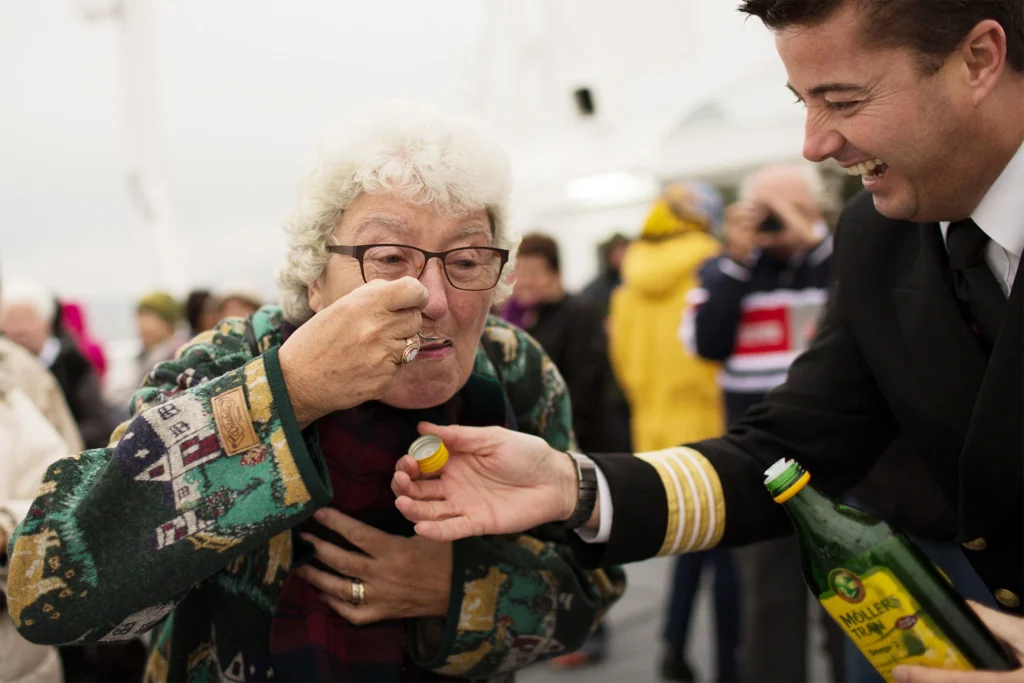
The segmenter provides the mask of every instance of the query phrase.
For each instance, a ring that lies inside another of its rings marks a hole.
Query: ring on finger
[[[365,596],[365,587],[362,581],[358,579],[353,579],[351,583],[351,604],[358,606],[363,603]]]
[[[416,338],[408,338],[406,341],[406,345],[402,353],[401,358],[402,363],[407,364],[414,360],[418,356],[419,350],[419,344]]]

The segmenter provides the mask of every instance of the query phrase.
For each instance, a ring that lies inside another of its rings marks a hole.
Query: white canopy
[[[566,260],[570,284],[579,284],[593,272],[592,246],[614,228],[634,229],[659,181],[668,177],[728,176],[762,161],[799,155],[802,109],[789,103],[783,72],[768,31],[721,0],[455,0],[358,2],[323,0],[285,3],[268,0],[73,0],[40,2],[0,0],[0,88],[4,103],[0,110],[0,188],[0,239],[4,270],[29,275],[74,295],[133,297],[151,286],[183,287],[245,278],[272,293],[271,275],[280,258],[280,220],[289,210],[298,177],[315,136],[331,120],[369,100],[395,96],[421,98],[489,121],[512,154],[515,177],[513,220],[520,226],[552,229],[571,253]],[[577,110],[572,91],[590,87],[597,110],[588,118]],[[155,250],[172,257],[161,262],[145,256]],[[108,10],[121,4],[127,8],[119,19]]]

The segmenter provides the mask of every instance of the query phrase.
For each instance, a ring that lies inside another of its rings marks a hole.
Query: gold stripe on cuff
[[[667,513],[666,535],[662,546],[658,552],[659,556],[669,553],[677,535],[680,531],[680,502],[685,498],[682,496],[681,483],[673,471],[672,473],[662,460],[658,451],[648,453],[638,453],[634,456],[653,466],[659,475],[666,493],[667,504],[668,508]]]
[[[700,507],[691,503],[698,494],[697,484],[692,474],[679,454],[676,449],[666,449],[659,452],[660,457],[671,469],[681,484],[681,497],[679,502],[681,518],[680,533],[665,547],[665,554],[677,554],[686,550],[695,542],[697,531],[703,515]]]
[[[691,448],[681,448],[690,459],[694,473],[699,478],[704,489],[707,493],[703,508],[708,514],[709,524],[705,535],[698,538],[697,545],[692,549],[700,550],[714,547],[719,544],[724,534],[726,518],[726,509],[723,490],[719,476],[710,461],[699,452]]]
[[[666,533],[659,555],[665,555],[702,550],[713,547],[719,543],[724,533],[725,521],[725,505],[720,479],[710,462],[697,451],[690,448],[680,447],[645,453],[637,453],[637,457],[652,465],[657,471],[665,489],[668,506]]]

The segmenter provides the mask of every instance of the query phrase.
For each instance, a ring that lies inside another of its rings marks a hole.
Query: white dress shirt
[[[986,261],[1004,293],[1008,298],[1024,249],[1024,145],[1022,145],[992,186],[988,190],[970,217],[991,240],[986,247]],[[944,240],[947,234],[949,222],[941,222],[940,227]]]
[[[1001,287],[1005,296],[1009,296],[1024,250],[1024,144],[1022,144],[1000,175],[983,197],[971,217],[978,226],[991,240],[986,247],[986,261]],[[607,481],[600,468],[596,466],[600,504],[600,517],[598,530],[577,529],[578,533],[583,541],[590,543],[607,543],[610,537],[613,511],[610,492]],[[939,223],[945,241],[949,225],[948,221]]]

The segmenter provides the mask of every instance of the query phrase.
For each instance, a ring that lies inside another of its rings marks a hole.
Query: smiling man
[[[959,514],[957,539],[1005,614],[982,610],[984,621],[1019,654],[1024,653],[1024,621],[1019,618],[1024,587],[1024,436],[1021,423],[1024,309],[1018,267],[1024,240],[1024,8],[1022,0],[746,0],[740,8],[773,29],[791,89],[807,107],[805,157],[816,162],[832,159],[863,179],[865,192],[850,201],[838,225],[835,242],[835,289],[812,346],[791,365],[787,380],[722,438],[644,454],[564,457],[537,440],[495,429],[436,429],[452,451],[487,457],[452,457],[440,482],[411,482],[407,467],[396,473],[396,486],[406,494],[397,504],[424,535],[447,538],[468,534],[509,532],[559,518],[585,528],[576,553],[595,563],[633,561],[656,555],[695,551],[721,544],[740,545],[784,533],[789,526],[782,511],[763,490],[762,471],[779,458],[794,458],[807,468],[820,488],[835,495],[859,481],[898,434],[927,459],[929,473]],[[1022,680],[1024,673],[991,674],[902,669],[897,680],[934,681]]]

